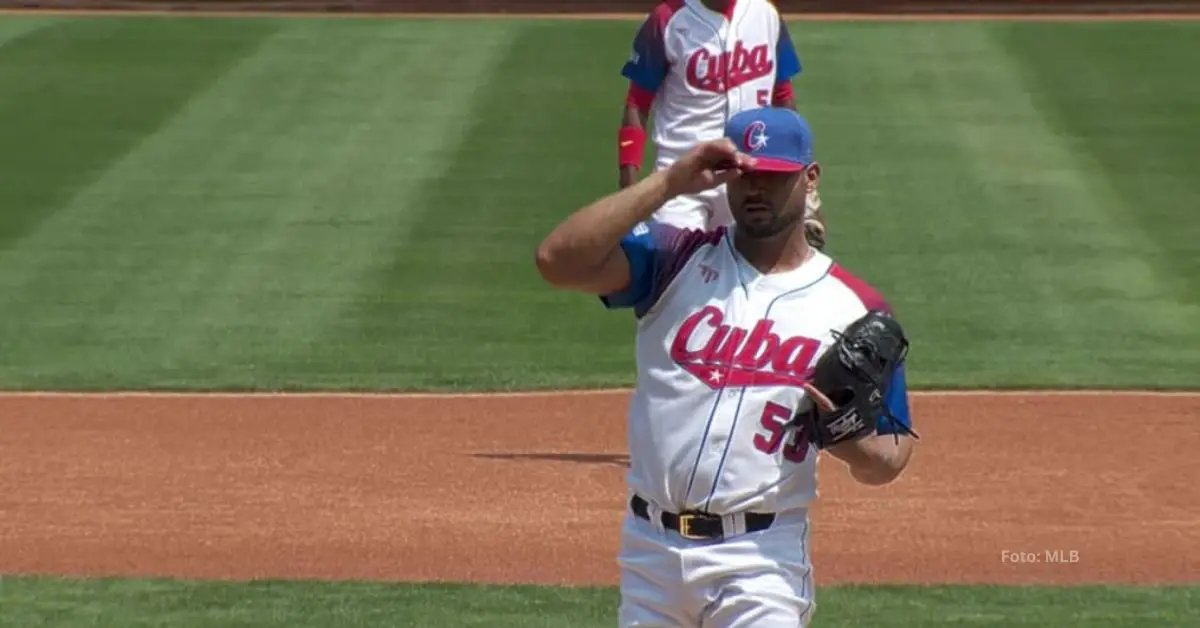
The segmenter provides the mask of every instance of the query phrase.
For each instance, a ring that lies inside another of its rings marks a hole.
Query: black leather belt
[[[663,512],[661,519],[665,528],[679,533],[682,537],[692,540],[717,540],[725,537],[722,516],[703,513],[687,513],[679,514]],[[768,513],[747,513],[744,515],[747,533],[768,529],[775,521],[776,515]],[[632,511],[637,517],[650,521],[648,503],[645,499],[635,495],[631,498],[630,505]]]

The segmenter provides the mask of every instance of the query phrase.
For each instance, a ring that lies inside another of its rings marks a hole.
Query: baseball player
[[[796,109],[792,80],[802,69],[785,22],[770,0],[663,0],[649,13],[634,37],[631,55],[620,72],[629,82],[618,138],[619,185],[622,189],[635,182],[643,161],[648,124],[652,119],[656,169],[665,168],[697,142],[719,138],[728,118],[740,111],[770,105]],[[665,204],[653,218],[680,227],[711,227],[730,223],[732,219],[722,186],[677,197]],[[813,242],[823,245],[825,227],[815,186],[810,194],[808,227],[814,234]]]
[[[636,320],[637,383],[628,410],[628,509],[622,528],[620,626],[784,627],[807,626],[816,607],[809,551],[809,506],[816,495],[816,458],[823,451],[844,462],[857,481],[878,486],[893,481],[907,466],[914,449],[903,364],[906,342],[878,292],[807,243],[802,227],[805,194],[818,182],[810,129],[805,120],[789,108],[765,107],[732,115],[721,139],[700,142],[642,180],[574,212],[542,240],[536,255],[540,275],[552,286],[597,295],[608,309],[631,311]],[[656,210],[678,198],[714,189],[724,184],[734,223],[709,229],[684,228],[650,219]]]

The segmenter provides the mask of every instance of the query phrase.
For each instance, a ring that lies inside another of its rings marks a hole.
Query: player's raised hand
[[[754,158],[738,151],[734,143],[728,137],[697,144],[667,169],[666,176],[672,195],[691,194],[714,188],[740,176],[744,169],[753,167],[755,162]]]

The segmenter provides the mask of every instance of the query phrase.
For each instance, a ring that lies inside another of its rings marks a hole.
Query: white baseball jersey
[[[634,39],[632,55],[622,68],[622,75],[645,90],[656,94],[651,116],[656,169],[666,167],[697,143],[720,138],[727,120],[741,110],[771,105],[771,97],[777,83],[788,81],[802,70],[786,26],[775,7],[766,0],[734,0],[725,13],[716,12],[705,6],[702,0],[663,0],[646,18]],[[696,195],[707,201],[723,193],[723,188]]]
[[[708,231],[679,229],[663,223],[641,224],[621,241],[632,268],[633,280],[623,292],[600,297],[607,308],[631,308],[637,318],[636,346],[637,382],[628,412],[628,434],[631,463],[628,479],[631,490],[670,512],[700,511],[723,515],[744,511],[777,512],[806,507],[816,494],[816,451],[798,431],[783,426],[806,401],[802,387],[820,355],[834,342],[832,330],[842,330],[870,309],[889,308],[877,292],[817,250],[802,266],[784,273],[760,274],[733,247],[733,233],[724,227]],[[910,426],[904,372],[900,369],[890,386],[886,402],[893,415]],[[884,434],[899,430],[887,419],[879,427]]]

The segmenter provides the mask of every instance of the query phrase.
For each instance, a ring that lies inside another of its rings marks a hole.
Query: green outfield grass
[[[612,589],[516,587],[449,585],[397,585],[382,583],[257,582],[233,583],[22,578],[0,580],[0,627],[111,628],[143,628],[165,626],[176,628],[311,628],[469,626],[496,628],[532,628],[541,627],[606,628],[615,625],[616,591]],[[848,628],[866,626],[885,628],[973,627],[1134,628],[1166,628],[1192,626],[1200,605],[1200,590],[1193,588],[1031,587],[978,587],[844,586],[819,590],[813,628]]]
[[[635,23],[589,22],[207,19],[4,19],[0,24],[0,93],[21,95],[0,101],[0,351],[0,386],[7,388],[306,388],[471,389],[627,385],[632,377],[631,318],[603,311],[592,298],[548,290],[532,266],[532,248],[557,219],[615,185],[613,136],[624,84],[618,75]],[[795,23],[793,29],[806,70],[798,83],[799,101],[815,126],[835,256],[887,293],[913,333],[912,378],[916,386],[1093,386],[1184,387],[1200,384],[1200,277],[1197,154],[1190,142],[1200,129],[1200,87],[1187,64],[1200,24]]]

